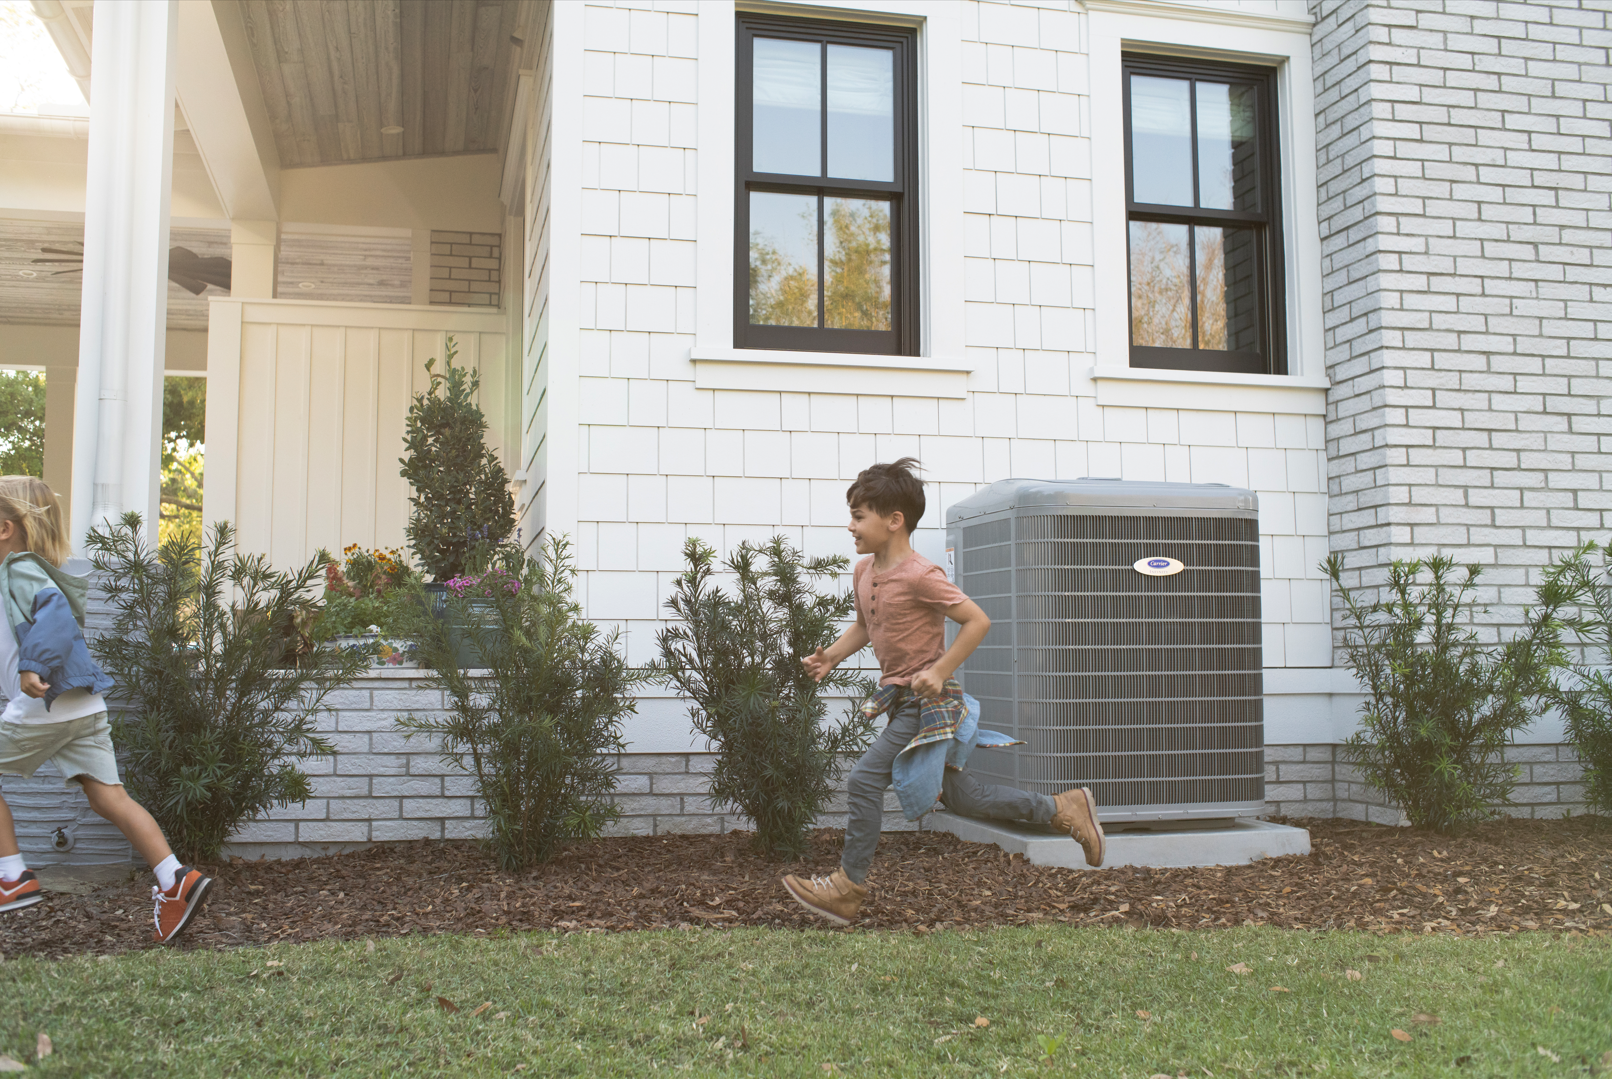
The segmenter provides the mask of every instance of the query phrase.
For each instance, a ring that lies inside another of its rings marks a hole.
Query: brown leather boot
[[[1093,867],[1101,867],[1105,852],[1105,836],[1097,818],[1095,801],[1089,789],[1083,787],[1069,790],[1055,796],[1055,812],[1050,823],[1057,831],[1069,833],[1082,847],[1087,864]]]
[[[851,881],[842,869],[837,869],[827,878],[816,876],[804,881],[792,874],[782,878],[783,885],[793,898],[808,911],[839,925],[848,925],[854,920],[868,893],[867,887]]]

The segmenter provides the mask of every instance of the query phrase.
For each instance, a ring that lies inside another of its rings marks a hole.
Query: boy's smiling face
[[[855,549],[858,554],[879,554],[894,537],[905,532],[904,515],[898,510],[887,516],[880,515],[870,506],[863,504],[851,507],[851,515],[848,529],[855,540]]]

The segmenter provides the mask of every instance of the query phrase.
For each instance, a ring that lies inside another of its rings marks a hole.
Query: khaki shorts
[[[57,723],[28,723],[0,722],[0,773],[29,777],[48,759],[61,773],[67,786],[82,786],[77,777],[85,776],[108,785],[121,785],[107,715],[104,711],[92,715]]]

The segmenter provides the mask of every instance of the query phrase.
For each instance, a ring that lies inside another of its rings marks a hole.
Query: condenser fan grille
[[[969,766],[981,778],[1051,795],[1073,786],[1090,786],[1106,820],[1257,813],[1264,800],[1261,617],[1257,520],[1250,513],[1176,515],[1157,510],[1080,511],[1019,511],[951,528],[958,584],[993,617],[994,631],[963,667],[964,686],[982,702],[985,725],[1012,732],[1027,744],[1011,750],[979,752]],[[1186,568],[1170,576],[1148,576],[1132,568],[1139,560],[1163,556],[1180,560]]]

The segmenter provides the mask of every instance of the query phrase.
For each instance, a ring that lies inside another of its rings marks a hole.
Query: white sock
[[[165,892],[173,888],[177,875],[177,870],[182,867],[175,855],[171,854],[152,869],[157,878],[160,889]]]
[[[23,857],[20,853],[12,856],[0,856],[0,879],[15,881],[19,879],[27,868]]]

